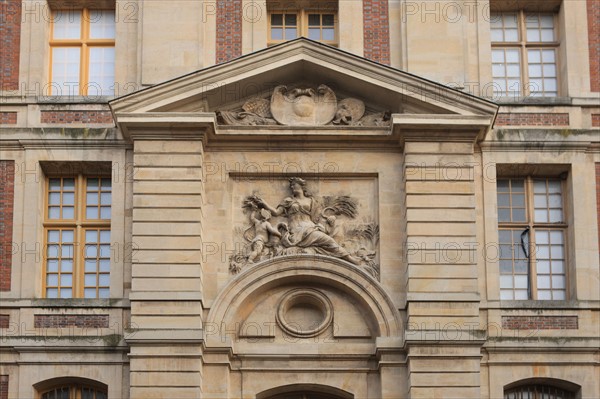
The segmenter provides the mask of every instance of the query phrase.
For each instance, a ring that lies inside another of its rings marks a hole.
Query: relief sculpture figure
[[[314,255],[325,255],[341,259],[365,269],[378,278],[378,266],[374,261],[376,253],[372,248],[368,250],[361,246],[353,253],[343,246],[352,236],[361,236],[358,231],[363,231],[366,225],[351,229],[344,229],[338,223],[337,215],[347,220],[357,218],[357,202],[349,196],[325,197],[323,204],[307,190],[305,180],[294,176],[288,180],[291,196],[286,197],[275,207],[256,194],[245,198],[243,206],[249,216],[250,227],[245,230],[243,236],[246,241],[250,242],[250,253],[237,253],[230,258],[230,271],[235,274],[246,266],[262,260],[278,256],[307,254]],[[270,221],[271,217],[279,219],[275,228]],[[253,229],[254,235],[249,234]]]

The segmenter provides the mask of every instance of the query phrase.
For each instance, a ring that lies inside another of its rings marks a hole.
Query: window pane
[[[72,289],[66,289],[62,288],[60,291],[60,298],[72,298]]]
[[[101,193],[100,196],[100,203],[103,205],[110,205],[111,203],[111,193]]]
[[[323,14],[322,17],[322,26],[327,27],[333,27],[334,25],[334,15],[332,14]]]
[[[49,200],[49,205],[60,205],[60,202],[61,198],[60,193],[51,193],[50,192],[48,202]]]
[[[86,210],[86,218],[89,219],[98,219],[99,217],[98,208],[96,207],[87,207]]]
[[[62,260],[61,263],[61,272],[71,273],[73,270],[73,261],[71,260]]]
[[[54,243],[59,242],[60,232],[57,230],[49,230],[47,236],[47,241],[50,243]]]
[[[91,287],[89,286],[91,286],[95,287],[97,283],[97,279],[96,274],[89,274],[85,275],[85,286]]]
[[[88,192],[87,195],[86,200],[86,204],[89,205],[98,205],[98,196],[97,192]]]
[[[274,40],[283,40],[283,29],[279,28],[272,28],[271,31],[271,39]]]
[[[85,272],[87,273],[96,272],[97,270],[97,264],[96,260],[86,260],[85,263]]]
[[[295,39],[297,36],[297,29],[295,28],[286,28],[285,31],[285,39],[291,40],[289,39]]]
[[[71,287],[73,284],[72,275],[70,274],[61,274],[61,280],[60,278],[61,287]]]
[[[111,10],[91,10],[90,13],[90,37],[93,39],[115,39],[115,11]]]
[[[58,289],[54,288],[48,288],[46,291],[46,297],[49,298],[58,298]]]
[[[335,39],[335,30],[332,28],[323,28],[322,31],[322,40],[329,41],[334,41]]]
[[[96,292],[96,288],[88,288],[84,289],[84,297],[87,298],[96,298],[97,296]]]
[[[99,298],[109,298],[110,292],[108,288],[103,288],[99,289]],[[106,396],[102,396],[102,398],[106,398]]]
[[[320,34],[320,29],[316,28],[309,28],[308,31],[308,37],[313,40],[319,40],[321,39]]]
[[[56,260],[49,260],[48,259],[46,268],[47,272],[54,272],[52,273],[58,272],[58,261]]]
[[[541,275],[543,276],[538,276],[537,281],[538,289],[548,289],[551,287],[550,284],[550,276]]]
[[[79,94],[80,68],[80,47],[54,47],[52,50],[52,77],[51,82],[53,95],[75,96]]]
[[[500,278],[500,287],[506,289],[513,288],[513,276],[511,275],[506,275],[508,276],[501,275]]]
[[[504,41],[507,42],[517,42],[518,40],[518,30],[514,29],[506,29],[504,33]]]
[[[110,96],[114,95],[115,69],[115,51],[114,47],[90,47],[88,94],[89,95],[97,95]]]
[[[272,14],[271,17],[271,25],[280,26],[284,25],[283,24],[283,14]]]
[[[61,187],[61,179],[53,178],[54,179],[49,179],[49,190],[52,191],[60,191]]]
[[[74,205],[74,201],[75,197],[74,193],[70,192],[65,192],[63,195],[63,204],[66,205]]]
[[[58,286],[58,275],[56,274],[49,274],[46,279],[46,283],[48,286],[52,286],[54,287]]]
[[[320,14],[309,14],[308,22],[309,26],[319,26],[321,25],[320,18]]]
[[[87,190],[90,191],[97,191],[99,186],[99,179],[95,178],[88,178],[87,181]]]
[[[69,11],[54,11],[52,20],[54,28],[53,33],[53,39],[79,39],[81,36],[81,11],[77,10],[73,10]]]
[[[99,271],[105,273],[110,271],[110,261],[105,259],[99,261]]]
[[[100,232],[100,242],[103,243],[110,243],[110,231],[108,230],[103,230],[101,231]]]
[[[74,217],[74,208],[72,207],[63,207],[62,211],[63,211],[62,219],[73,219]]]
[[[101,207],[100,215],[100,219],[106,220],[111,218],[111,208],[109,207]]]
[[[285,25],[289,27],[290,26],[295,26],[297,22],[296,21],[296,14],[286,14],[285,17]]]

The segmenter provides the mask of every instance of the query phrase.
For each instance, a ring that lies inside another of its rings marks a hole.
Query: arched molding
[[[295,255],[275,258],[258,263],[237,276],[224,287],[214,302],[207,318],[207,323],[214,325],[231,325],[241,322],[252,308],[244,305],[252,296],[283,285],[311,286],[325,286],[344,292],[361,305],[362,309],[370,313],[364,317],[369,317],[374,321],[376,330],[372,332],[377,337],[385,337],[396,338],[403,336],[401,318],[391,299],[380,284],[365,271],[345,261],[327,256],[303,255]]]
[[[291,385],[280,386],[268,389],[261,392],[256,395],[256,399],[269,399],[274,397],[277,398],[281,397],[280,395],[299,393],[306,393],[321,394],[324,399],[334,398],[341,399],[354,399],[354,395],[351,393],[341,389],[325,385],[315,384],[289,384]]]
[[[504,391],[524,386],[540,385],[549,386],[562,389],[570,392],[574,394],[578,393],[581,388],[581,386],[575,383],[566,380],[554,378],[540,377],[533,377],[520,380],[510,383],[504,386]]]
[[[72,376],[62,376],[44,380],[37,383],[33,385],[33,388],[39,393],[46,391],[58,386],[71,386],[76,385],[89,387],[108,392],[108,385],[102,382],[88,378]]]

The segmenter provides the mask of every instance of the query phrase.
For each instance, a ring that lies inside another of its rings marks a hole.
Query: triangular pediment
[[[217,131],[221,125],[226,129],[238,125],[301,125],[330,126],[335,123],[330,111],[342,107],[364,110],[363,114],[356,110],[353,116],[362,115],[370,121],[365,125],[376,127],[391,126],[401,120],[421,124],[424,118],[452,121],[462,121],[460,125],[469,124],[473,120],[480,126],[491,125],[498,106],[490,102],[400,70],[395,69],[308,39],[301,38],[246,55],[225,63],[206,68],[111,101],[110,105],[119,125],[126,130],[120,122],[151,115],[169,126],[179,123],[185,124],[193,119],[199,123],[211,121]],[[303,110],[289,110],[289,98],[306,99],[300,95],[311,91],[311,114],[304,119]],[[235,115],[247,113],[248,109],[264,111],[249,122],[238,122]],[[174,121],[167,121],[170,114]],[[380,124],[382,117],[387,123]],[[322,109],[326,102],[328,109]]]

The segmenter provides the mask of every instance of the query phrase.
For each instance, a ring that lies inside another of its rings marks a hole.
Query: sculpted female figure
[[[353,256],[336,242],[333,238],[326,234],[323,226],[314,222],[317,218],[318,213],[314,199],[305,189],[306,182],[300,178],[294,177],[289,179],[292,196],[285,198],[281,204],[274,208],[261,199],[257,199],[258,205],[270,211],[273,216],[283,216],[287,218],[288,225],[282,224],[283,231],[282,244],[287,247],[309,248],[320,254],[327,255],[343,259],[357,265],[361,263],[360,259]]]

